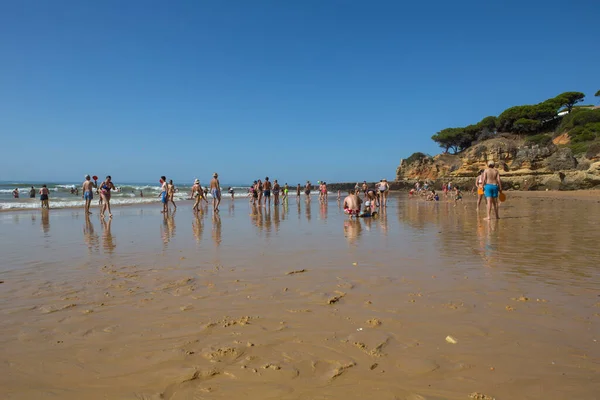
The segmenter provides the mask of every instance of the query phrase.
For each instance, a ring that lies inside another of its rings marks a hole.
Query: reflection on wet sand
[[[163,214],[163,222],[161,226],[161,235],[165,248],[167,247],[169,243],[175,236],[175,228],[176,230],[175,220],[176,210],[171,213],[167,213]]]
[[[48,209],[42,209],[41,212],[41,222],[42,230],[44,234],[48,235],[50,230],[49,211]]]
[[[99,236],[95,233],[93,223],[91,222],[89,214],[85,214],[85,224],[83,230],[84,241],[87,245],[90,252],[95,251],[99,251]]]
[[[116,247],[113,236],[111,232],[112,218],[108,218],[108,220],[103,219],[105,218],[100,218],[103,230],[102,238],[103,240],[103,247],[106,253],[112,255]]]
[[[195,214],[194,212],[194,218],[192,222],[192,228],[193,234],[197,243],[201,243],[204,226],[203,225],[204,214],[196,212]]]
[[[357,242],[361,234],[362,230],[362,225],[360,219],[346,219],[344,222],[344,234],[349,244],[353,245],[357,245]]]
[[[111,253],[93,255],[103,268],[80,268],[91,257],[80,250],[82,221],[53,209],[52,241],[24,218],[0,220],[4,261],[16,267],[2,274],[0,309],[4,318],[0,328],[0,398],[39,399],[51,395],[66,400],[105,398],[184,399],[349,399],[362,398],[418,400],[465,399],[475,392],[497,399],[594,399],[600,391],[597,338],[600,318],[600,255],[597,250],[600,207],[595,201],[586,204],[535,199],[516,199],[503,205],[501,221],[484,222],[477,216],[470,198],[465,209],[450,202],[426,203],[401,198],[376,218],[351,220],[332,202],[324,224],[319,203],[312,201],[318,220],[301,217],[306,207],[297,208],[298,221],[284,209],[260,210],[245,204],[238,205],[238,215],[193,214],[182,206],[170,228],[152,205],[144,215],[132,208],[123,208],[112,228],[120,243]],[[173,237],[175,221],[181,224],[176,246],[162,249],[156,225]],[[204,222],[212,225],[212,245],[205,246],[198,257]],[[104,247],[113,241],[109,221],[102,223]],[[93,224],[86,221],[83,235],[93,244]],[[267,214],[271,215],[272,241],[265,235]]]
[[[222,226],[221,219],[219,213],[213,213],[212,218],[213,227],[212,228],[212,236],[215,247],[219,247],[222,241],[222,234],[221,230]]]

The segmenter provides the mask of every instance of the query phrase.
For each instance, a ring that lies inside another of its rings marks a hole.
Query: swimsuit
[[[93,192],[89,191],[86,191],[84,194],[84,199],[87,200],[92,200],[93,198]]]
[[[211,190],[211,194],[213,198],[218,199],[220,199],[221,195],[220,194],[220,190],[215,188],[212,188]]]
[[[264,194],[263,192],[264,197],[270,197],[270,190],[264,190]]]
[[[347,208],[345,208],[344,211],[346,214],[351,215],[359,215],[360,211],[361,210],[354,210]]]
[[[111,196],[110,187],[105,184],[104,183],[101,187],[101,191],[103,196],[109,201]]]
[[[494,184],[486,184],[484,187],[484,193],[486,198],[498,198],[499,190],[499,189],[498,185]]]
[[[40,196],[40,200],[44,201],[47,200],[48,200],[48,194],[41,194]]]
[[[168,198],[166,190],[165,192],[164,190],[161,194],[161,201],[164,205],[165,204],[168,202]]]

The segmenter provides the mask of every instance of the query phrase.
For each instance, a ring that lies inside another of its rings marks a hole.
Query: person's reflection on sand
[[[312,202],[308,201],[304,204],[306,204],[305,212],[307,220],[308,221],[312,220],[311,219],[311,203]]]
[[[300,202],[297,202],[297,208],[298,218],[300,221],[301,217],[301,206]]]
[[[380,207],[380,212],[377,218],[382,232],[384,236],[387,236],[388,232],[388,231],[387,208],[382,207],[381,209]]]
[[[232,217],[236,216],[235,215],[235,205],[234,201],[232,201],[229,203],[228,210],[228,215]]]
[[[193,233],[197,243],[199,244],[200,243],[202,239],[203,229],[203,222],[204,214],[200,213],[195,213],[194,219],[192,222],[192,227]]]
[[[264,213],[264,227],[266,232],[268,237],[272,229],[272,224],[270,208],[267,208]]]
[[[320,219],[322,220],[326,220],[327,218],[327,214],[328,204],[326,199],[324,202],[320,204]]]
[[[49,234],[50,227],[49,214],[49,210],[47,209],[42,209],[41,212],[42,217],[41,218],[41,224],[43,232],[47,235]]]
[[[212,219],[213,225],[212,232],[212,236],[215,246],[218,247],[220,246],[222,240],[221,235],[221,219],[219,214],[217,213],[213,213]]]
[[[273,218],[275,230],[277,232],[279,231],[280,221],[280,212],[279,207],[275,207],[273,210]]]
[[[84,236],[84,240],[86,243],[90,252],[94,251],[99,249],[99,239],[97,234],[95,233],[93,224],[91,222],[89,214],[85,214],[85,224],[83,230]]]
[[[103,242],[103,248],[107,253],[112,255],[116,246],[111,231],[112,217],[107,220],[100,218],[103,229],[103,236],[102,234]]]
[[[163,223],[161,227],[161,234],[165,248],[170,241],[175,235],[175,222],[174,218],[177,211],[173,211],[173,212],[169,214],[167,213],[163,214]]]
[[[344,235],[348,241],[350,245],[355,245],[361,234],[362,228],[361,221],[358,219],[354,219],[350,220],[344,220]]]
[[[488,267],[493,267],[493,266],[497,252],[495,247],[492,242],[493,242],[492,236],[496,230],[497,226],[497,220],[492,219],[487,221],[478,221],[477,228],[477,234],[479,242],[479,251],[485,266]]]

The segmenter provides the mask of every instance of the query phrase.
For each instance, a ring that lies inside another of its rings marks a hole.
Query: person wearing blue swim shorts
[[[161,202],[163,205],[163,211],[160,212],[166,214],[168,213],[168,184],[165,176],[161,176],[160,180],[161,186],[161,192],[159,196],[161,198]]]
[[[210,183],[210,187],[211,195],[213,198],[213,211],[216,213],[220,212],[218,208],[221,200],[221,192],[220,183],[218,178],[218,174],[215,172],[212,179]]]
[[[84,207],[86,215],[92,214],[90,211],[90,206],[93,199],[93,189],[97,187],[97,182],[92,182],[90,175],[86,175],[82,187],[83,197],[85,201],[85,205]]]
[[[496,219],[499,219],[498,206],[498,197],[500,192],[502,192],[502,186],[498,170],[495,168],[495,164],[493,160],[488,161],[488,168],[484,172],[482,178],[484,193],[487,200],[487,217],[485,220],[491,220],[491,210],[494,209]]]

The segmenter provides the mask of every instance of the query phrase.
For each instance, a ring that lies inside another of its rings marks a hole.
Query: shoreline
[[[541,198],[567,200],[596,200],[600,201],[600,190],[590,189],[585,189],[565,191],[558,190],[538,191],[524,191],[509,189],[504,191],[511,196],[522,198]],[[111,204],[112,209],[117,208],[139,206],[160,205],[160,198],[153,201],[143,202],[137,203]],[[27,211],[40,211],[42,207],[34,208],[22,208],[0,209],[0,213],[7,213],[16,212],[21,213]],[[84,205],[82,200],[82,204],[78,206],[70,206],[55,208],[50,207],[50,210],[66,210],[83,209]],[[397,196],[402,193],[407,193],[406,189],[391,189],[390,193]],[[185,200],[180,200],[176,203],[181,204],[194,203],[190,198]],[[338,194],[333,191],[329,191],[329,198],[334,197]],[[226,201],[231,201],[231,198],[222,198],[221,202],[222,206]],[[233,201],[244,200],[248,199],[244,197],[238,197]],[[99,211],[100,206],[92,206],[90,210],[98,209]],[[342,190],[342,195],[346,195],[346,191]],[[463,192],[464,195],[468,195],[470,192]],[[300,198],[305,198],[304,193]],[[296,196],[290,196],[293,200]]]

